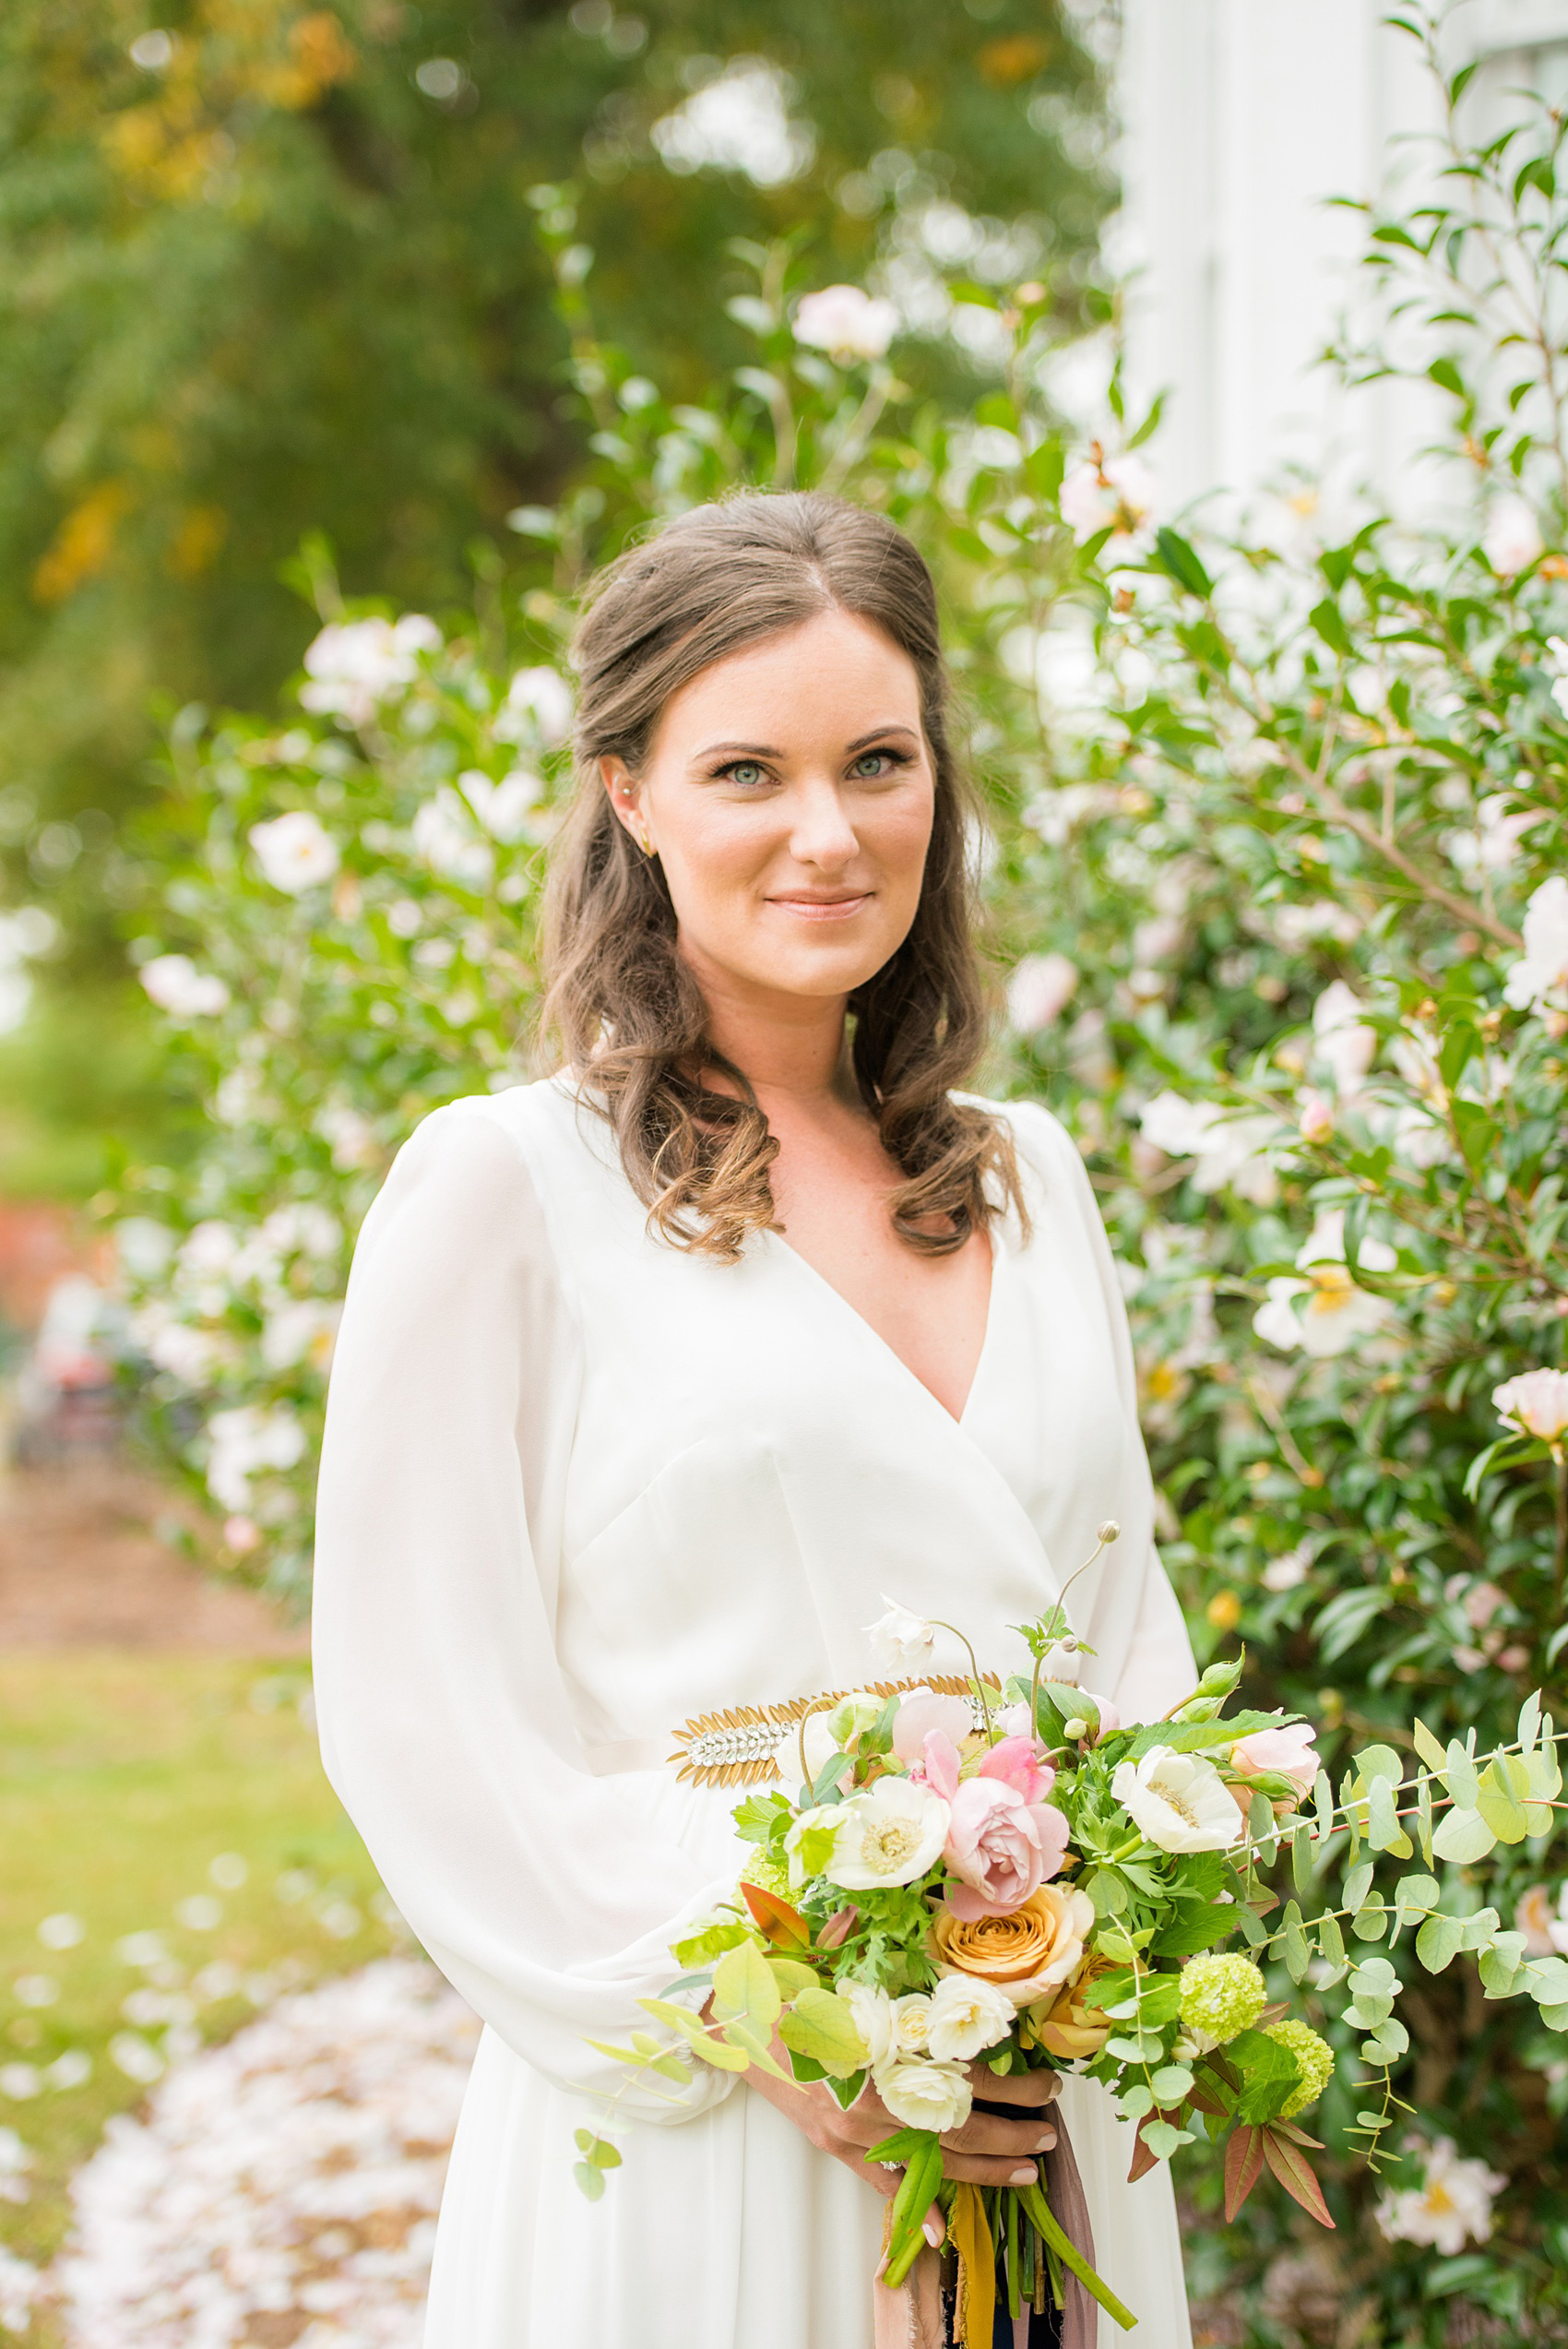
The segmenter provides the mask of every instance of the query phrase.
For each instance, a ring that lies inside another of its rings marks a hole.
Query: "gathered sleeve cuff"
[[[482,1098],[435,1112],[401,1151],[360,1236],[331,1380],[320,1487],[314,1631],[316,1699],[325,1768],[400,1911],[441,1970],[509,2047],[559,2086],[593,2094],[620,2088],[624,2074],[587,2045],[649,2026],[636,2000],[659,1994],[677,1971],[668,1943],[727,1890],[683,1844],[669,1774],[652,1770],[598,1776],[588,1766],[555,1652],[553,1567],[533,1538],[570,1443],[581,1364],[576,1328],[521,1144]],[[698,2064],[690,2090],[636,2088],[618,2109],[650,2119],[683,2119],[726,2094],[731,2079]]]

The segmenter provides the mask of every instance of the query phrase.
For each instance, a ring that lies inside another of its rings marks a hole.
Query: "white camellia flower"
[[[1501,578],[1511,578],[1538,561],[1546,549],[1534,510],[1521,496],[1504,495],[1493,503],[1479,542],[1491,568]]]
[[[301,706],[315,714],[335,716],[356,727],[370,723],[382,701],[407,687],[418,674],[420,656],[440,650],[443,640],[439,628],[425,615],[410,612],[391,624],[380,616],[327,626],[321,631],[303,655],[308,682],[300,689]]]
[[[1478,804],[1476,829],[1449,834],[1443,842],[1445,852],[1459,871],[1466,875],[1505,872],[1516,860],[1521,838],[1542,820],[1543,810],[1514,807],[1510,793],[1489,793]]]
[[[1063,482],[1059,502],[1062,517],[1080,544],[1108,529],[1112,532],[1107,553],[1130,544],[1144,531],[1154,502],[1155,482],[1146,463],[1134,453],[1106,457],[1096,448],[1090,458],[1073,469]]]
[[[150,1300],[131,1318],[130,1330],[134,1341],[157,1366],[185,1386],[197,1389],[210,1383],[218,1367],[228,1357],[229,1346],[211,1333],[181,1319],[165,1303]]]
[[[1357,1286],[1344,1259],[1344,1210],[1337,1209],[1322,1213],[1295,1260],[1306,1277],[1299,1281],[1289,1277],[1269,1280],[1266,1301],[1253,1316],[1253,1332],[1284,1352],[1301,1349],[1315,1359],[1342,1353],[1359,1339],[1377,1332],[1390,1318],[1387,1302]],[[1385,1243],[1369,1236],[1362,1239],[1359,1260],[1372,1271],[1391,1271],[1397,1262],[1396,1251]],[[1296,1311],[1296,1299],[1306,1299],[1301,1315]]]
[[[298,1464],[306,1450],[306,1432],[295,1413],[285,1406],[247,1405],[213,1413],[206,1427],[210,1443],[206,1482],[215,1499],[230,1513],[246,1513],[251,1507],[251,1477],[262,1470],[285,1471]]]
[[[337,847],[317,818],[306,810],[293,810],[251,827],[247,838],[264,876],[271,885],[286,894],[294,895],[332,879],[340,863]]]
[[[479,834],[473,811],[455,789],[444,785],[416,811],[411,829],[414,848],[438,876],[476,890],[486,888],[494,870],[494,853],[488,841]]]
[[[575,708],[571,687],[554,668],[536,666],[517,671],[511,682],[502,711],[498,714],[492,731],[497,741],[516,743],[530,740],[546,748],[557,747],[569,738]]]
[[[867,2049],[870,2067],[875,2072],[888,2061],[891,2045],[892,2002],[885,1989],[853,1980],[840,1984],[838,1993],[848,2003],[859,2035]]]
[[[929,2052],[933,1999],[927,1994],[912,1993],[892,2000],[890,2011],[890,2051],[894,2059],[897,2060]]]
[[[1140,1114],[1140,1127],[1146,1139],[1170,1158],[1195,1160],[1193,1182],[1196,1191],[1208,1196],[1227,1187],[1258,1206],[1272,1206],[1278,1195],[1277,1176],[1266,1153],[1268,1145],[1287,1131],[1278,1122],[1266,1116],[1230,1116],[1216,1103],[1193,1102],[1169,1089],[1148,1100]]]
[[[323,1374],[329,1368],[343,1304],[315,1299],[293,1299],[267,1317],[261,1334],[260,1353],[267,1368],[277,1372],[304,1364]]]
[[[941,2134],[961,2128],[970,2116],[973,2096],[966,2071],[957,2065],[918,2059],[886,2064],[875,2075],[876,2089],[888,2111],[905,2126]]]
[[[1053,1024],[1075,992],[1080,975],[1076,966],[1063,953],[1025,956],[1014,971],[1006,989],[1007,1019],[1015,1032],[1023,1035],[1035,1034]]]
[[[1315,1055],[1329,1067],[1336,1091],[1345,1098],[1354,1098],[1359,1092],[1377,1050],[1377,1034],[1361,1018],[1363,1007],[1347,983],[1336,980],[1321,993],[1313,1006],[1313,1019]]]
[[[1111,1792],[1147,1839],[1168,1853],[1228,1850],[1242,1837],[1244,1821],[1218,1771],[1200,1757],[1180,1753],[1166,1746],[1157,1746],[1137,1761],[1123,1760],[1112,1774]]]
[[[1523,925],[1524,956],[1509,967],[1504,988],[1505,999],[1514,1008],[1538,1008],[1548,997],[1568,990],[1568,877],[1557,873],[1535,889],[1526,907]],[[1568,686],[1567,678],[1560,681],[1560,686]]]
[[[792,328],[796,340],[806,347],[824,350],[840,361],[874,361],[884,357],[899,326],[899,313],[892,301],[870,295],[853,285],[838,284],[804,295],[797,306]]]
[[[1504,2189],[1508,2180],[1479,2160],[1458,2158],[1452,2140],[1439,2139],[1426,2156],[1423,2186],[1396,2190],[1383,2197],[1374,2209],[1378,2226],[1386,2239],[1407,2241],[1432,2248],[1447,2257],[1459,2255],[1467,2238],[1484,2244],[1491,2233],[1493,2199]]]
[[[917,1668],[929,1663],[935,1650],[935,1634],[932,1626],[883,1592],[886,1614],[866,1628],[876,1662],[901,1669]]]
[[[950,1816],[948,1806],[929,1786],[890,1774],[837,1806],[831,1814],[836,1829],[833,1853],[824,1871],[829,1880],[848,1890],[864,1890],[915,1881],[935,1864],[945,1843]]]
[[[138,980],[153,1003],[174,1018],[211,1017],[225,1011],[231,1000],[230,989],[219,976],[200,972],[189,957],[176,952],[153,957],[139,968]]]
[[[1519,1375],[1495,1389],[1491,1399],[1501,1418],[1540,1439],[1556,1445],[1568,1430],[1568,1373],[1545,1366]]]
[[[930,1999],[929,2045],[931,2055],[939,2061],[966,2063],[1006,2036],[1016,2020],[1013,2003],[994,1984],[954,1972],[943,1977]]]

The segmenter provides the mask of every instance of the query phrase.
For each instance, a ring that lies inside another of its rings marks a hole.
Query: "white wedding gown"
[[[729,1267],[652,1240],[604,1124],[558,1079],[455,1103],[426,1119],[398,1160],[361,1235],[333,1373],[321,1487],[315,1638],[326,1767],[398,1905],[430,1953],[486,2023],[457,2136],[435,2248],[426,2349],[869,2349],[883,2202],[733,2077],[705,2069],[674,2108],[624,2097],[614,2128],[625,2156],[595,2205],[573,2183],[574,2129],[599,2125],[621,2075],[587,2040],[623,2041],[674,1973],[670,1938],[730,1889],[743,1854],[728,1822],[736,1794],[676,1783],[671,1730],[695,1712],[852,1685],[874,1675],[864,1630],[891,1598],[962,1625],[986,1665],[1019,1668],[1015,1625],[1038,1614],[1113,1517],[1122,1537],[1073,1593],[1074,1620],[1099,1652],[1087,1675],[1130,1715],[1158,1715],[1193,1686],[1189,1642],[1156,1552],[1124,1315],[1093,1195],[1070,1139],[1041,1107],[1009,1103],[1034,1224],[996,1234],[989,1325],[968,1406],[956,1423],[859,1315],[776,1234]],[[1168,2171],[1125,2184],[1132,2138],[1096,2083],[1069,2079],[1063,2093],[1105,2275],[1137,2315],[1140,2349],[1189,2349],[1180,2244]],[[963,1667],[944,1640],[933,1670]]]

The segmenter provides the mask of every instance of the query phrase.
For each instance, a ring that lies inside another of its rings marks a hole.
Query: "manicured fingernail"
[[[942,2240],[942,2229],[934,2220],[929,2218],[923,2223],[922,2231],[926,2239],[932,2248],[936,2248]]]
[[[1038,2140],[1038,2150],[1042,2151],[1051,2149],[1056,2143],[1056,2133],[1053,2128],[1046,2128],[1040,2135]]]
[[[1025,2185],[1035,2181],[1037,2173],[1034,2164],[1029,2164],[1015,2170],[1010,2176],[1009,2183],[1016,2185]]]

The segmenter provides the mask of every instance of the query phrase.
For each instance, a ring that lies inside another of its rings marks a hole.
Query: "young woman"
[[[549,923],[550,1016],[565,1049],[561,1074],[437,1111],[407,1144],[362,1230],[338,1351],[322,1477],[315,1639],[327,1768],[410,1926],[486,2024],[455,2150],[435,2256],[426,2349],[859,2349],[927,2330],[931,2295],[873,2293],[889,2175],[861,2157],[891,2125],[872,2095],[846,2115],[823,2090],[706,2071],[671,2104],[624,2099],[624,2162],[595,2205],[572,2183],[573,2140],[621,2076],[589,2043],[624,2041],[672,1973],[669,1942],[733,1886],[732,1791],[680,1784],[666,1765],[672,1729],[695,1713],[856,1685],[873,1672],[864,1629],[894,1598],[958,1622],[998,1664],[1111,1517],[1122,1532],[1074,1613],[1123,1714],[1158,1715],[1194,1685],[1185,1630],[1157,1557],[1124,1318],[1103,1232],[1075,1150],[1044,1109],[958,1093],[985,1041],[969,910],[968,805],[947,733],[934,592],[922,559],[886,520],[824,495],[745,495],[682,517],[608,572],[579,631],[578,798],[558,845]],[[1167,2172],[1125,2185],[1131,2139],[1092,2082],[1062,2087],[1102,2272],[1138,2314],[1145,2349],[1187,2349],[1180,2247]],[[1034,2075],[954,2138],[951,2174],[992,2185],[1028,2175],[1056,2135],[1051,2081]]]

